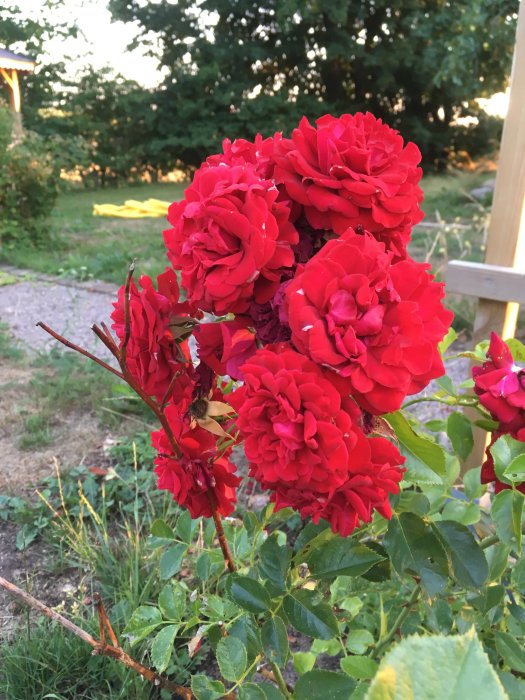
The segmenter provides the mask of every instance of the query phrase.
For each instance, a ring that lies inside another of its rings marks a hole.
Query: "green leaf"
[[[501,604],[505,595],[505,588],[501,585],[492,585],[483,589],[482,594],[469,599],[470,604],[485,615],[496,606]]]
[[[523,648],[510,634],[502,632],[496,632],[495,636],[496,650],[510,668],[521,673],[525,673],[525,651]]]
[[[378,663],[374,660],[367,656],[348,656],[340,660],[341,669],[350,676],[359,680],[365,680],[373,678],[378,668]]]
[[[158,601],[158,605],[165,619],[170,620],[180,620],[185,611],[186,603],[186,594],[184,590],[171,584],[166,584],[159,595]]]
[[[338,630],[337,621],[329,605],[324,603],[316,604],[319,595],[306,589],[296,590],[293,594],[285,596],[283,606],[291,624],[300,632],[312,637],[327,640],[332,638],[338,634]]]
[[[415,432],[409,422],[401,412],[397,412],[388,414],[384,417],[393,428],[400,443],[413,455],[419,460],[426,465],[436,474],[442,478],[446,477],[445,452],[440,446]]]
[[[185,510],[179,517],[176,524],[176,533],[181,540],[188,545],[192,542],[193,534],[197,526],[198,521],[193,521],[189,512],[190,511]]]
[[[352,653],[358,655],[364,654],[369,647],[374,643],[374,638],[370,631],[366,629],[352,629],[348,634],[345,645],[348,650]]]
[[[139,606],[133,613],[124,631],[124,635],[128,637],[131,647],[146,637],[159,626],[162,624],[162,616],[160,611],[156,606]]]
[[[178,625],[169,625],[165,627],[154,637],[151,649],[151,657],[153,665],[160,673],[163,673],[166,669],[170,661],[174,643],[179,627]]]
[[[191,689],[197,700],[219,700],[219,698],[223,697],[226,691],[222,682],[212,680],[203,674],[197,674],[191,677]]]
[[[217,645],[216,656],[221,674],[226,680],[233,682],[240,680],[247,667],[248,660],[245,646],[237,637],[228,636],[221,639]]]
[[[446,551],[450,558],[452,574],[458,584],[466,588],[478,589],[487,581],[489,570],[488,565],[484,552],[480,548],[470,530],[458,522],[445,520],[436,523],[435,526],[445,546]]]
[[[524,497],[522,493],[509,489],[505,489],[495,496],[491,508],[491,514],[495,524],[497,534],[501,541],[505,544],[515,547],[518,552],[521,552],[522,532],[522,521],[524,502]]]
[[[306,673],[312,669],[316,661],[317,657],[316,653],[308,652],[296,652],[293,656],[293,661],[294,667],[298,674],[302,675]]]
[[[263,683],[258,683],[258,687],[264,692],[266,700],[285,700],[284,696],[279,689],[275,686],[271,684],[266,682],[261,682]]]
[[[160,575],[162,580],[166,580],[170,578],[180,571],[183,559],[187,549],[187,546],[179,543],[167,549],[162,555],[160,561]]]
[[[456,397],[458,394],[457,390],[454,384],[449,376],[445,375],[435,380],[437,385],[442,389],[442,392],[436,392],[440,394],[444,393],[450,396]]]
[[[340,537],[329,542],[322,547],[312,551],[305,560],[310,570],[311,575],[318,579],[329,578],[334,578],[339,575],[360,576],[385,558],[363,545]]]
[[[472,427],[471,423],[467,417],[461,412],[454,412],[449,415],[447,422],[447,434],[454,450],[461,460],[465,461],[472,451],[474,442]]]
[[[525,558],[521,558],[516,564],[513,568],[511,575],[511,579],[512,583],[521,593],[525,592]]]
[[[457,338],[457,332],[451,326],[443,339],[438,345],[438,348],[441,355],[444,355],[448,348],[454,343]]]
[[[513,480],[518,482],[525,480],[525,443],[514,439],[510,435],[506,434],[498,438],[490,448],[490,452],[494,460],[494,469],[498,478],[505,483],[512,483]],[[516,479],[511,479],[511,474],[517,474]]]
[[[154,537],[172,540],[175,539],[175,534],[170,526],[166,522],[161,519],[157,519],[152,522],[151,528],[151,533]]]
[[[289,645],[287,631],[283,621],[278,617],[268,618],[262,627],[261,632],[261,640],[264,651],[267,658],[271,663],[275,663],[280,667],[285,667],[289,652]]]
[[[525,697],[525,681],[516,677],[508,672],[498,671],[498,675],[508,696],[509,700],[523,700]]]
[[[505,342],[509,348],[515,362],[525,362],[525,345],[515,338],[511,338],[505,341]]]
[[[229,629],[229,634],[239,639],[244,645],[247,650],[249,662],[251,663],[255,657],[263,651],[262,646],[259,627],[251,614],[245,614],[233,623]]]
[[[270,596],[264,587],[258,582],[246,576],[242,576],[237,574],[233,574],[229,576],[227,583],[227,591],[232,600],[245,610],[254,613],[259,613],[267,611],[269,609],[271,602]]]
[[[384,656],[365,700],[465,700],[469,699],[484,700],[508,700],[503,688],[480,643],[472,630],[466,634],[446,637],[439,635],[423,637],[415,635],[403,640]]]
[[[224,569],[224,559],[220,551],[213,551],[209,552],[203,552],[197,560],[195,568],[197,576],[203,581],[207,581],[210,577],[222,573]]]
[[[423,584],[431,597],[443,590],[446,584],[448,575],[448,563],[446,554],[440,541],[430,527],[423,520],[413,513],[402,513],[392,517],[384,540],[384,545],[390,557],[393,566],[401,576],[406,572],[420,576]]]
[[[481,472],[481,466],[476,468],[470,469],[463,474],[463,480],[465,495],[470,502],[481,497],[486,490],[486,486],[480,482]]]
[[[481,513],[479,505],[475,503],[470,503],[460,500],[450,500],[445,506],[442,512],[443,519],[456,521],[464,525],[470,525],[479,522],[481,515]]]
[[[239,687],[237,696],[239,700],[266,700],[267,697],[264,691],[258,684],[251,682],[243,684]]]
[[[419,459],[405,449],[402,451],[405,457],[405,462],[403,466],[406,470],[404,476],[404,480],[421,486],[428,485],[443,486],[445,482],[443,478]]]
[[[348,700],[356,685],[347,675],[330,671],[320,670],[312,670],[299,677],[294,689],[294,700],[336,700]]]
[[[260,549],[260,555],[259,568],[262,577],[272,582],[276,587],[282,591],[286,590],[286,579],[289,570],[292,554],[292,548],[285,546],[278,545],[277,537],[274,533],[264,542]]]

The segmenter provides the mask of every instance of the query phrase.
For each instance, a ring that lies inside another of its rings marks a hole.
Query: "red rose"
[[[238,317],[233,321],[226,321],[215,323],[200,324],[196,329],[195,336],[198,347],[198,353],[200,360],[210,367],[215,373],[222,376],[227,375],[234,379],[242,379],[242,374],[240,368],[256,351],[255,333],[250,329],[251,319],[243,317]]]
[[[271,181],[262,179],[251,164],[229,166],[225,164],[214,167],[203,165],[185,192],[185,200],[171,205],[167,219],[175,227],[163,233],[169,257],[175,269],[182,269],[182,283],[191,302],[203,310],[221,315],[228,312],[245,313],[253,300],[263,303],[272,298],[280,283],[283,271],[293,265],[294,258],[291,246],[298,241],[297,232],[289,220],[289,208],[285,203],[277,202],[278,191]]]
[[[230,397],[230,402],[238,411],[237,425],[243,439],[251,475],[265,488],[272,489],[277,509],[291,507],[299,511],[303,518],[311,516],[316,523],[322,517],[330,522],[334,531],[344,536],[350,534],[360,522],[370,522],[374,509],[388,518],[391,514],[388,494],[397,492],[404,471],[400,466],[404,461],[397,448],[382,437],[366,438],[362,428],[363,418],[360,410],[351,399],[343,400],[320,368],[283,344],[269,349],[260,350],[243,368],[245,384]]]
[[[404,258],[412,227],[424,217],[419,205],[424,196],[418,185],[422,172],[418,165],[421,159],[421,153],[415,144],[410,142],[405,145],[400,134],[369,113],[343,114],[339,119],[328,114],[317,120],[315,129],[304,117],[290,139],[275,140],[275,181],[283,185],[289,197],[302,205],[307,219],[313,228],[329,230],[341,235],[349,226],[355,227],[359,225],[370,231],[399,257]]]
[[[187,315],[191,309],[187,303],[179,303],[179,289],[176,276],[173,270],[168,270],[157,277],[158,291],[154,288],[151,278],[143,274],[138,281],[142,288],[140,292],[133,280],[131,281],[129,309],[130,317],[130,335],[126,351],[126,363],[130,372],[147,394],[162,400],[169,386],[174,373],[184,367],[183,359],[189,357],[186,341],[178,345],[170,329],[170,323],[174,318]],[[125,287],[121,286],[118,293],[118,301],[113,304],[114,310],[111,317],[114,322],[112,326],[122,344],[125,337]]]
[[[187,432],[179,438],[178,444],[182,452],[182,457],[178,458],[173,455],[171,444],[163,429],[151,434],[153,447],[159,452],[154,461],[158,480],[157,485],[159,489],[169,491],[180,505],[187,508],[193,518],[212,516],[212,506],[210,493],[216,504],[218,512],[225,517],[233,511],[236,500],[236,488],[241,481],[235,474],[236,469],[226,456],[217,457],[215,450],[215,438],[206,430],[198,427]],[[178,413],[174,410],[173,415],[168,406],[166,414],[171,423],[173,419],[178,420]]]
[[[406,396],[421,391],[430,380],[443,374],[444,369],[437,345],[446,333],[452,319],[452,313],[444,308],[441,301],[444,295],[442,284],[436,283],[427,271],[431,267],[408,258],[391,265],[391,254],[385,252],[384,245],[369,235],[358,235],[350,229],[341,238],[331,240],[308,262],[286,290],[289,323],[294,346],[317,363],[334,371],[338,376],[338,384],[343,393],[349,391],[364,409],[376,415],[397,410]]]
[[[356,443],[350,455],[348,478],[329,499],[315,493],[301,492],[284,488],[278,489],[274,497],[276,508],[292,507],[299,511],[302,518],[311,517],[314,523],[318,523],[321,518],[329,522],[333,531],[344,537],[349,535],[362,523],[371,522],[374,510],[390,520],[392,513],[388,495],[399,493],[399,483],[403,477],[404,470],[401,466],[404,460],[395,446],[382,437],[366,437],[359,429],[355,429]]]
[[[284,345],[260,349],[242,368],[245,384],[229,396],[229,402],[238,412],[237,425],[244,440],[245,453],[250,465],[250,474],[266,488],[284,487],[310,491],[329,497],[347,479],[350,452],[354,449],[355,438],[351,417],[342,409],[340,394],[325,377],[322,370],[307,358]]]
[[[496,333],[492,333],[487,354],[488,360],[480,367],[473,367],[472,372],[474,380],[474,390],[480,398],[480,402],[500,424],[499,433],[509,433],[516,439],[525,441],[525,368],[518,366],[514,361],[510,350],[506,344]]]
[[[258,133],[253,142],[243,139],[236,139],[232,142],[230,139],[224,139],[222,144],[224,152],[210,156],[206,159],[206,163],[210,166],[216,166],[222,164],[226,164],[230,166],[237,165],[243,165],[248,162],[254,166],[258,175],[264,179],[268,179],[272,177],[274,166],[273,158],[274,144],[274,137],[264,138]]]

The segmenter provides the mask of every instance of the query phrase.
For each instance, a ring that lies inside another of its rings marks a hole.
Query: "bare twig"
[[[35,324],[40,327],[61,343],[67,347],[78,352],[84,356],[87,357],[115,375],[122,379],[124,378],[120,372],[102,360],[83,348],[75,344],[63,337],[44,323],[40,321]]]
[[[119,648],[119,643],[108,616],[101,598],[100,594],[98,592],[94,595],[97,606],[97,610],[99,618],[99,627],[101,630],[101,638],[104,639],[104,628],[108,633],[112,644],[115,648]]]
[[[119,357],[121,364],[125,364],[126,358],[127,346],[130,338],[131,332],[130,303],[130,289],[134,271],[135,269],[135,261],[133,261],[129,267],[125,285],[124,298],[125,335],[120,351]]]
[[[0,576],[0,587],[4,588],[9,594],[17,598],[40,613],[55,621],[93,647],[93,654],[107,656],[115,659],[138,673],[155,686],[165,688],[181,700],[193,700],[194,696],[189,688],[178,685],[132,658],[119,645],[108,619],[106,627],[114,647],[106,644],[103,637],[98,640],[63,616],[45,605],[12,583]],[[99,606],[99,624],[104,626],[107,615],[104,610],[101,616]]]

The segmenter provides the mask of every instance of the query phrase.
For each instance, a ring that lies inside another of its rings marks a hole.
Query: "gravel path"
[[[116,298],[117,286],[108,283],[95,281],[77,283],[69,280],[53,278],[11,268],[1,267],[2,271],[20,280],[0,287],[0,321],[8,325],[13,335],[33,350],[46,352],[58,346],[57,342],[36,325],[37,321],[42,321],[67,338],[95,353],[107,356],[109,354],[91,331],[91,324],[103,321],[110,324],[109,317],[113,309],[112,303]]]
[[[13,334],[25,344],[37,351],[47,351],[58,346],[57,342],[35,325],[37,321],[42,320],[67,338],[97,354],[107,358],[109,354],[91,331],[91,324],[104,321],[110,325],[109,319],[112,309],[112,302],[116,297],[117,287],[109,283],[97,281],[81,282],[74,282],[4,267],[0,269],[16,277],[21,281],[0,287],[0,320],[8,324]],[[469,376],[469,361],[463,358],[459,358],[447,362],[447,373],[456,385]],[[422,421],[445,416],[451,411],[445,406],[430,402],[421,404],[414,411]],[[432,383],[421,395],[430,395],[437,389],[436,385]]]

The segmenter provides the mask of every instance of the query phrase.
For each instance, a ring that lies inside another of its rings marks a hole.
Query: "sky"
[[[146,56],[146,49],[139,48],[130,53],[126,47],[139,32],[138,27],[131,23],[111,22],[111,14],[107,8],[107,0],[66,0],[62,9],[55,11],[57,21],[67,19],[75,22],[82,32],[82,36],[66,40],[56,39],[46,47],[52,59],[69,55],[77,57],[70,63],[72,75],[83,66],[92,65],[97,68],[111,65],[116,73],[121,73],[125,78],[134,80],[145,87],[154,87],[162,81],[162,74],[154,57]],[[508,92],[498,93],[488,100],[480,100],[484,109],[492,115],[505,117],[508,107]],[[43,11],[44,0],[14,0],[22,11],[33,16]]]
[[[146,87],[152,87],[158,84],[162,78],[156,59],[145,55],[146,49],[139,49],[129,52],[126,47],[139,32],[137,27],[131,23],[111,22],[111,14],[107,8],[107,0],[66,0],[62,9],[56,10],[51,18],[60,21],[67,19],[75,22],[82,32],[82,36],[65,40],[56,38],[46,48],[51,58],[60,58],[64,56],[76,57],[70,64],[72,73],[86,65],[92,65],[99,68],[109,65],[117,72],[122,74],[125,78],[132,79]],[[15,0],[15,4],[25,13],[34,17],[43,12],[44,0]],[[46,15],[49,21],[49,10]]]

